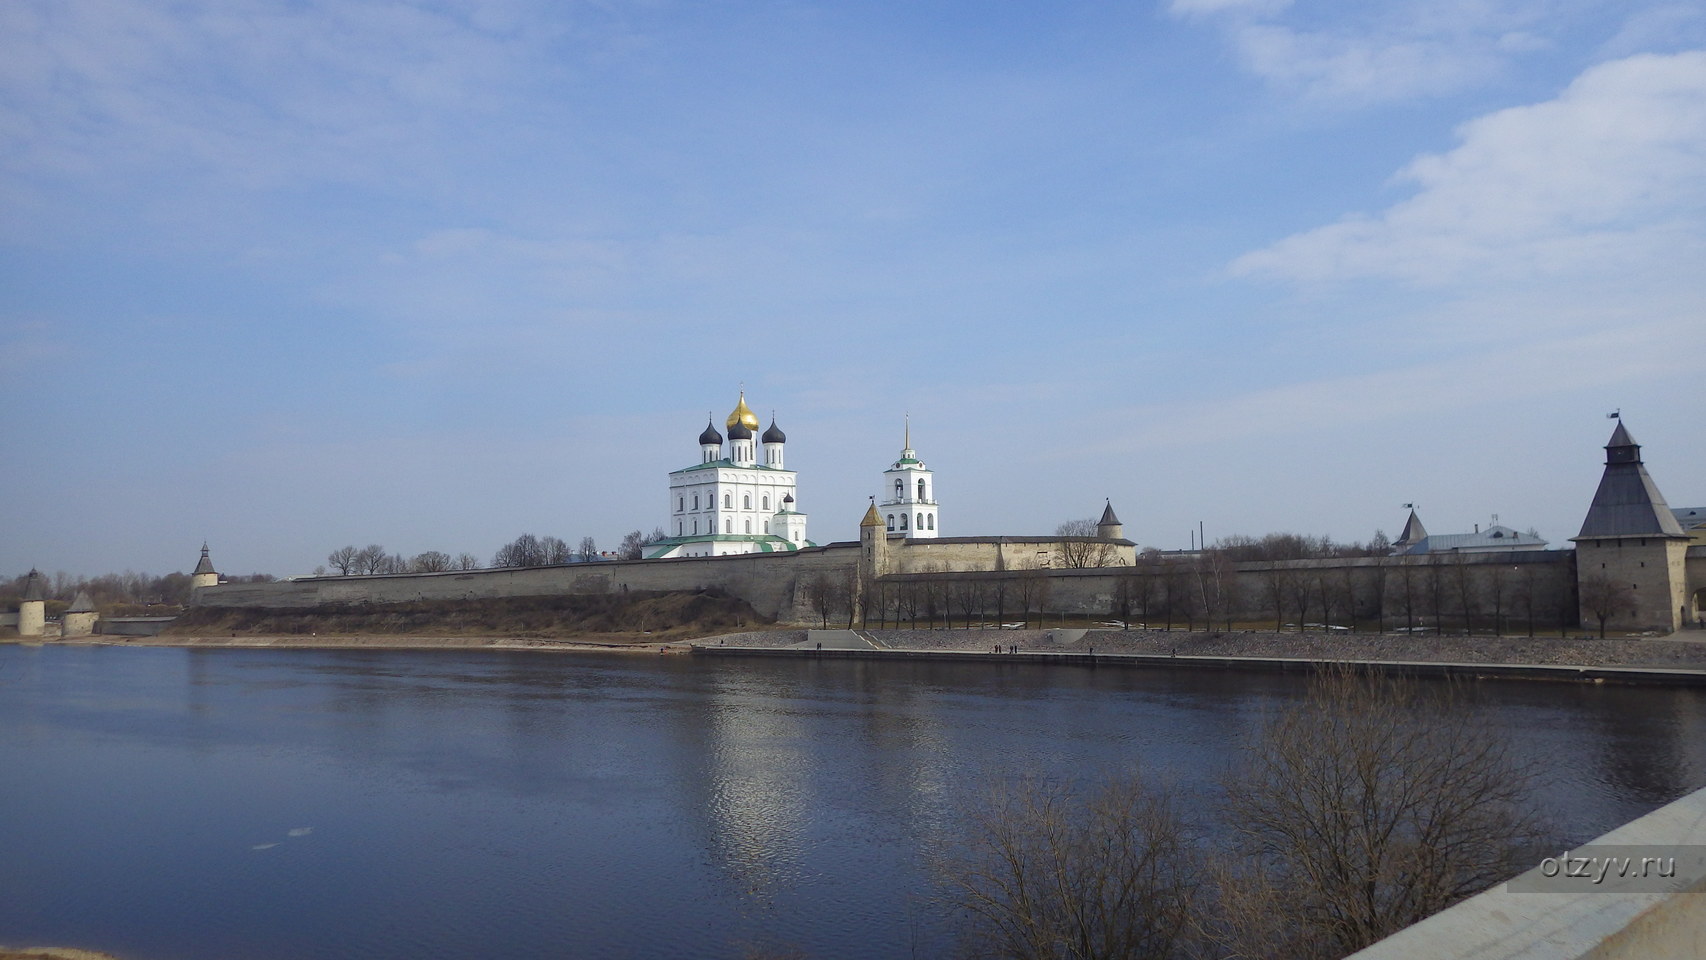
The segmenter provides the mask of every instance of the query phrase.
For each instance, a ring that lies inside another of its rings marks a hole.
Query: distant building
[[[785,468],[785,435],[774,420],[762,436],[754,437],[760,420],[745,403],[743,390],[736,407],[726,420],[728,450],[724,453],[724,438],[709,421],[699,437],[701,462],[669,473],[667,538],[648,545],[646,559],[720,556],[751,553],[792,552],[814,544],[806,538],[806,514],[798,510],[796,473]]]
[[[1495,522],[1483,530],[1479,526],[1471,533],[1429,534],[1413,508],[1398,540],[1393,545],[1393,555],[1415,555],[1435,553],[1482,553],[1544,549],[1547,541],[1532,533],[1525,533]]]

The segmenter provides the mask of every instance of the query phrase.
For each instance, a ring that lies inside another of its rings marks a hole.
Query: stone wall
[[[933,602],[936,618],[963,620],[969,600],[975,618],[1023,619],[1024,608],[1056,615],[1149,622],[1203,623],[1205,618],[1284,623],[1381,624],[1389,628],[1485,629],[1496,622],[1509,633],[1532,620],[1541,633],[1577,619],[1571,551],[1318,560],[1220,565],[1193,559],[1144,560],[1125,566],[990,570],[998,555],[1007,563],[1053,538],[909,541],[899,572],[865,583],[863,607],[872,621],[923,620]],[[383,603],[441,599],[717,589],[748,601],[759,614],[787,622],[813,622],[810,585],[822,575],[842,585],[855,577],[861,551],[857,543],[837,543],[792,553],[598,563],[426,574],[318,577],[268,583],[224,584],[194,591],[193,604],[286,608],[345,603]]]
[[[717,589],[748,601],[760,615],[786,621],[802,621],[810,618],[806,585],[822,573],[838,578],[850,577],[860,555],[857,543],[840,543],[783,554],[750,554],[726,557],[580,563],[555,566],[415,574],[311,577],[266,583],[223,584],[194,591],[192,604],[232,607],[298,608],[330,604],[383,603],[516,596],[594,595],[622,591],[685,591]]]
[[[893,537],[888,539],[889,573],[902,573],[1019,570],[1038,568],[1068,568],[1088,562],[1100,566],[1129,566],[1135,562],[1135,545],[1128,541],[1087,538],[1037,537],[942,538],[908,539]]]

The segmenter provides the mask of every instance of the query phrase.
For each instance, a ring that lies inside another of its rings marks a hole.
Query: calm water
[[[930,901],[932,854],[952,845],[965,805],[978,803],[992,780],[1027,775],[1095,777],[1137,766],[1181,790],[1207,792],[1250,725],[1303,692],[1300,679],[1272,675],[872,662],[755,661],[482,652],[259,651],[0,646],[0,943],[58,943],[111,951],[131,960],[492,957],[743,957],[756,950],[801,949],[814,958],[937,957],[950,941]],[[1586,839],[1706,783],[1706,691],[1488,682],[1475,689],[1483,720],[1551,771],[1546,799],[1568,842]]]

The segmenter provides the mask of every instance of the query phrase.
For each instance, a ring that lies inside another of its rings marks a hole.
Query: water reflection
[[[459,956],[740,957],[746,947],[796,947],[817,958],[946,954],[948,930],[929,904],[932,854],[951,849],[994,782],[1029,777],[1091,781],[1137,769],[1202,807],[1252,729],[1305,690],[1301,678],[1277,675],[913,663],[706,660],[476,651],[274,651],[0,647],[0,767],[13,773],[0,788],[0,823],[30,826],[0,830],[0,941],[59,941],[145,957]],[[1547,796],[1565,843],[1593,836],[1706,781],[1706,693],[1683,689],[1482,682],[1468,689],[1479,720],[1548,770]]]

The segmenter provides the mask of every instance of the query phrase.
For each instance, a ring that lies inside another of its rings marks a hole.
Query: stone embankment
[[[1199,632],[1151,630],[1091,630],[1076,638],[1081,631],[1017,630],[878,630],[860,631],[883,647],[899,651],[989,653],[1012,645],[1027,653],[1095,654],[1235,658],[1279,658],[1311,660],[1645,667],[1706,669],[1706,633],[1697,640],[1684,634],[1674,638],[1514,637],[1272,632]],[[699,646],[784,647],[805,640],[805,631],[775,631],[718,636],[697,642]]]

